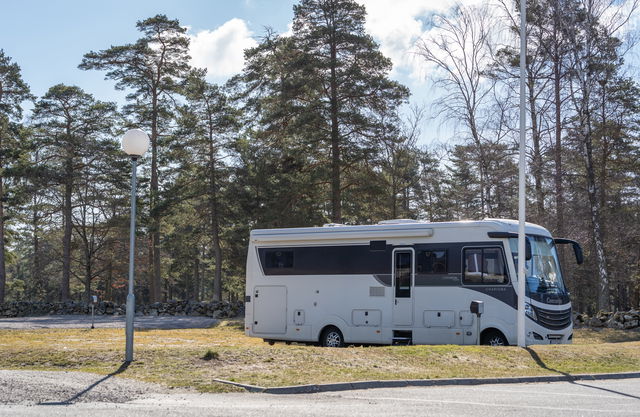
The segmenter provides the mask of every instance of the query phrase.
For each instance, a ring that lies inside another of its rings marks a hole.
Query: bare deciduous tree
[[[487,181],[488,163],[485,146],[489,139],[485,135],[489,119],[483,111],[491,99],[494,82],[488,75],[488,71],[494,61],[493,47],[496,34],[489,7],[466,6],[458,5],[452,15],[439,15],[434,18],[434,27],[427,36],[419,40],[416,45],[417,55],[435,69],[432,77],[435,84],[446,93],[435,104],[436,110],[440,115],[463,123],[477,149],[479,157],[477,161],[480,185],[480,193],[482,216],[491,215],[491,201],[490,188]]]

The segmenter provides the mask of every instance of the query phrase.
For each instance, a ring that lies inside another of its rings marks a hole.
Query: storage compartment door
[[[287,291],[285,286],[256,286],[253,292],[253,332],[264,334],[282,334],[286,333],[286,324],[287,314],[286,310],[287,302]]]

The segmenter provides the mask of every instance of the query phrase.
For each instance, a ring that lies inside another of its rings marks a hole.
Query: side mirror
[[[557,238],[553,240],[555,244],[571,244],[573,247],[574,252],[576,259],[576,263],[579,265],[583,263],[584,261],[584,257],[582,249],[579,243],[573,240],[562,238]]]
[[[525,238],[525,258],[527,261],[532,259],[532,250],[531,243],[529,239],[530,238]]]
[[[573,246],[574,252],[576,259],[577,264],[579,265],[583,263],[584,261],[584,257],[583,252],[581,247],[577,242],[573,242]]]

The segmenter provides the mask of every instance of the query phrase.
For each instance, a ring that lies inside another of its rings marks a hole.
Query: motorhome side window
[[[266,268],[274,268],[278,269],[293,268],[293,250],[285,250],[276,249],[272,250],[267,250],[265,253],[265,260]]]
[[[436,249],[432,250],[426,250],[421,252],[417,261],[417,268],[419,273],[426,274],[445,274],[448,272],[447,263],[447,251],[444,249]]]
[[[463,257],[464,267],[463,280],[464,284],[483,284],[487,285],[500,284],[506,284],[508,281],[506,268],[501,248],[467,248],[463,250]]]

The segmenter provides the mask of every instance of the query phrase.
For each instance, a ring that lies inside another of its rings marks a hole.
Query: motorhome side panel
[[[481,329],[496,329],[503,333],[509,343],[516,343],[515,312],[517,301],[515,290],[515,267],[509,248],[508,239],[489,238],[487,233],[496,229],[496,221],[448,224],[434,230],[429,236],[385,237],[382,232],[375,232],[375,239],[364,239],[352,234],[349,240],[323,240],[301,238],[297,241],[284,239],[280,230],[273,241],[251,242],[247,261],[246,334],[267,339],[317,342],[323,328],[330,325],[339,327],[347,343],[391,343],[395,332],[410,332],[414,344],[475,344],[480,336],[476,330],[476,317],[468,311],[472,300],[485,301],[485,311],[481,319]],[[548,331],[527,318],[527,327],[541,334],[547,335]],[[411,311],[394,310],[396,303],[405,301]],[[558,332],[562,341],[567,342],[571,328]],[[405,318],[394,320],[394,313],[399,311]],[[548,307],[563,312],[566,306]],[[412,270],[409,282],[404,274],[408,270]],[[545,230],[539,227],[532,230],[537,233]],[[270,294],[260,299],[265,290]],[[332,231],[333,238],[340,234]]]
[[[316,341],[321,330],[328,325],[338,326],[343,332],[346,341],[354,343],[390,343],[393,336],[393,329],[415,329],[414,343],[475,343],[477,338],[473,320],[466,311],[471,300],[484,298],[489,305],[492,298],[474,288],[466,290],[460,288],[460,261],[462,243],[412,244],[410,250],[420,256],[413,267],[419,269],[412,283],[411,322],[403,325],[393,321],[393,293],[391,268],[393,264],[392,253],[407,251],[407,244],[391,245],[373,254],[365,244],[292,247],[270,246],[255,248],[252,253],[257,261],[248,267],[248,289],[266,286],[287,287],[287,328],[285,334],[269,334],[253,331],[256,336],[270,336],[302,341],[309,340]],[[509,317],[507,305],[488,309],[487,319]],[[449,253],[447,262],[451,267],[439,265],[432,259],[435,253]],[[309,275],[312,270],[325,271],[326,275]],[[446,317],[447,322],[435,322],[432,317]],[[477,246],[497,245],[489,242],[476,242]],[[254,317],[252,321],[260,323],[260,317]],[[509,324],[503,323],[500,327],[505,328]],[[298,261],[296,270],[293,259]]]

